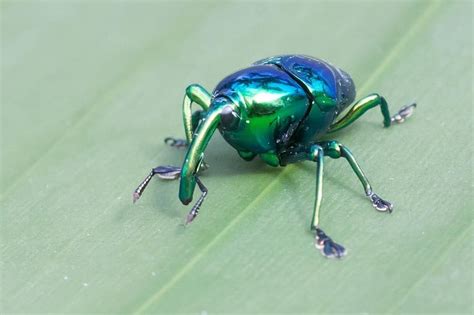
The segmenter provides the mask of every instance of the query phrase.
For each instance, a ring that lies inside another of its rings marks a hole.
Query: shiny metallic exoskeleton
[[[372,94],[359,100],[348,111],[344,110],[354,102],[356,93],[354,82],[347,73],[323,60],[301,55],[284,55],[263,59],[246,68],[229,75],[220,82],[211,94],[197,84],[191,85],[187,88],[183,103],[183,117],[186,140],[166,138],[165,142],[174,147],[187,147],[187,153],[182,167],[168,166],[155,167],[135,191],[133,197],[136,202],[154,175],[167,179],[180,178],[179,198],[183,204],[188,204],[192,201],[193,193],[197,184],[202,194],[187,216],[186,223],[190,223],[196,217],[208,191],[197,175],[208,167],[204,160],[204,151],[215,130],[218,129],[226,141],[234,148],[243,159],[249,161],[258,156],[267,164],[276,167],[307,160],[316,162],[316,199],[310,228],[315,231],[316,245],[326,257],[341,257],[345,255],[344,247],[336,243],[323,232],[319,225],[319,213],[322,195],[323,157],[328,156],[335,159],[342,157],[347,160],[362,184],[366,195],[378,211],[391,212],[393,208],[391,203],[384,200],[374,193],[370,184],[349,149],[337,141],[323,141],[319,140],[324,135],[333,133],[351,124],[368,110],[378,106],[381,110],[385,127],[402,122],[411,115],[416,104],[412,104],[404,107],[391,118],[387,103],[383,97],[377,94]],[[192,107],[193,102],[200,106],[201,110],[193,112]]]

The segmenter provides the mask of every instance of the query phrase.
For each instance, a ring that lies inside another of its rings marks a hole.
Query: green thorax
[[[224,79],[217,87],[213,93],[214,99],[224,96],[238,106],[239,121],[237,126],[231,130],[219,129],[226,140],[239,151],[246,151],[256,153],[262,153],[270,151],[276,151],[280,143],[285,139],[285,135],[291,128],[295,129],[304,117],[311,104],[303,88],[298,84],[287,74],[276,67],[269,65],[253,66],[237,72]]]

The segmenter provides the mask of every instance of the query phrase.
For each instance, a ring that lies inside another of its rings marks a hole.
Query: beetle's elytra
[[[183,105],[183,117],[186,140],[166,138],[165,142],[173,146],[188,148],[182,167],[168,166],[155,167],[133,193],[134,202],[139,198],[154,175],[167,179],[180,178],[179,198],[184,205],[190,203],[197,183],[202,194],[187,216],[186,223],[190,223],[196,217],[208,191],[198,177],[199,172],[208,167],[203,161],[204,151],[215,130],[219,129],[225,140],[234,148],[243,159],[250,161],[258,155],[264,162],[272,166],[284,166],[288,164],[307,160],[316,162],[316,199],[310,228],[315,231],[316,246],[324,256],[340,258],[346,254],[344,247],[334,242],[320,229],[319,214],[322,192],[323,168],[323,157],[328,156],[334,159],[343,158],[347,160],[363,186],[366,195],[378,211],[391,212],[393,208],[392,204],[376,195],[356,160],[348,148],[337,141],[320,141],[322,135],[333,133],[350,125],[371,108],[379,106],[383,116],[383,123],[385,127],[402,122],[411,115],[416,104],[412,104],[404,107],[391,117],[387,103],[383,97],[377,94],[372,94],[359,100],[343,115],[340,114],[354,101],[356,93],[353,81],[347,73],[323,60],[301,55],[283,55],[263,59],[246,68],[229,75],[220,82],[211,94],[198,84],[190,85],[186,90]],[[198,104],[202,109],[192,113],[192,103]]]

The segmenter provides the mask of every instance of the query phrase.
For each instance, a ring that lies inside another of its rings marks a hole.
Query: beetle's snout
[[[184,205],[188,205],[192,200],[192,198],[186,198],[188,199],[181,200],[182,204]]]

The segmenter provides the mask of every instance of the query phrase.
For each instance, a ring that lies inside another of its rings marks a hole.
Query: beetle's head
[[[356,92],[354,83],[352,79],[349,74],[342,70],[339,70],[339,75],[337,79],[338,89],[337,101],[338,105],[338,112],[341,112],[355,100]]]

